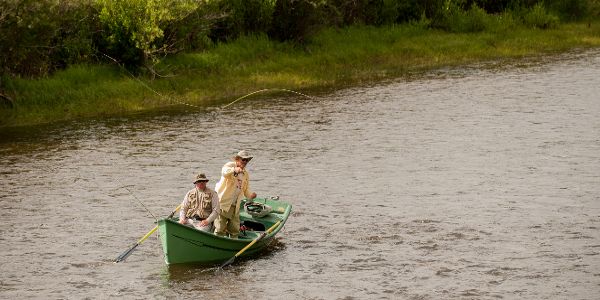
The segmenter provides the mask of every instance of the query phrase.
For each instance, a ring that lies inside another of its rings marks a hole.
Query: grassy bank
[[[352,27],[344,29],[329,29],[317,34],[305,48],[298,48],[290,44],[273,42],[263,36],[245,37],[231,43],[219,45],[206,52],[182,54],[164,60],[157,67],[160,73],[169,76],[152,80],[143,76],[136,80],[118,65],[92,66],[75,66],[46,78],[33,80],[10,78],[2,78],[6,94],[11,100],[4,100],[0,110],[0,127],[30,125],[79,118],[125,114],[161,108],[183,102],[199,106],[225,103],[245,94],[264,88],[282,88],[302,91],[319,88],[332,88],[403,75],[442,67],[489,60],[550,54],[583,47],[600,47],[600,20],[590,23],[578,23],[562,24],[556,28],[543,30],[517,27],[476,33],[451,33],[429,29],[416,25],[398,25],[391,27]]]

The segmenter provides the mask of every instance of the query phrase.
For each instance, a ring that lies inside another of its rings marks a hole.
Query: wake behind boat
[[[190,263],[213,264],[221,263],[230,259],[247,246],[252,244],[241,256],[246,256],[260,251],[266,247],[283,227],[291,211],[291,204],[275,199],[257,198],[252,203],[265,205],[271,208],[270,212],[253,210],[256,206],[246,204],[245,199],[240,206],[240,221],[247,229],[241,232],[238,239],[218,236],[212,233],[206,232],[178,223],[178,217],[165,218],[158,221],[158,228],[166,264]],[[255,239],[259,238],[261,234],[265,235],[253,244],[252,243]]]

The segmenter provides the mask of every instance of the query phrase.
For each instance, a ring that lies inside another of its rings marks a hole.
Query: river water
[[[73,122],[4,133],[0,137],[0,240],[0,299],[30,298],[57,299],[104,298],[317,299],[597,299],[600,294],[600,50],[590,50],[537,59],[489,63],[439,70],[403,79],[318,94],[312,99],[283,95],[243,100],[224,110],[213,109]],[[198,170],[207,172],[213,188],[222,165],[239,149],[248,149],[256,156],[249,165],[253,189],[261,196],[277,195],[293,204],[293,213],[275,242],[261,256],[239,260],[225,271],[191,265],[166,267],[156,234],[144,242],[123,264],[110,262],[153,227],[154,216],[166,216],[181,200]]]

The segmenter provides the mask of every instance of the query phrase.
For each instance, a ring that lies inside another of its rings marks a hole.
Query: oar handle
[[[270,227],[267,231],[263,232],[260,236],[255,239],[241,250],[237,253],[236,253],[235,257],[237,257],[240,255],[257,242],[265,236],[274,230],[281,222],[282,221],[277,221],[275,224]]]
[[[158,225],[157,224],[154,228],[138,241],[137,243],[140,244],[150,236],[158,229]],[[180,203],[175,209],[168,217],[169,219],[173,217],[176,212],[180,209],[181,205]]]
[[[279,220],[266,231],[264,232],[250,243],[247,245],[232,257],[220,266],[223,268],[228,265],[229,265],[234,262],[234,260],[249,248],[264,237],[275,229],[281,222],[281,220]]]
[[[138,244],[140,244],[144,241],[150,236],[158,229],[158,225],[156,226],[149,232],[136,243]]]
[[[172,218],[173,218],[174,214],[181,208],[181,204],[179,204],[175,209],[168,217],[169,219]]]
[[[137,243],[140,244],[150,236],[158,229],[158,225],[157,224],[154,228],[138,241]],[[169,219],[173,217],[176,212],[180,209],[181,205],[180,203],[175,209],[168,217]]]

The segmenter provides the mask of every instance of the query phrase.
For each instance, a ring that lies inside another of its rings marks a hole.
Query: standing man
[[[213,228],[213,222],[217,217],[219,213],[219,199],[216,192],[207,187],[207,183],[209,180],[204,173],[199,173],[194,179],[195,188],[187,192],[182,203],[179,218],[179,223],[193,226],[200,230],[208,232],[212,232]]]
[[[246,150],[241,150],[233,158],[234,161],[226,163],[222,169],[221,177],[220,181],[216,184],[216,190],[219,196],[220,212],[215,223],[215,234],[222,236],[228,235],[232,238],[237,238],[239,234],[240,221],[239,217],[240,205],[241,201],[244,197],[250,200],[254,199],[258,195],[250,190],[249,183],[249,173],[245,168],[247,164],[253,157]]]

